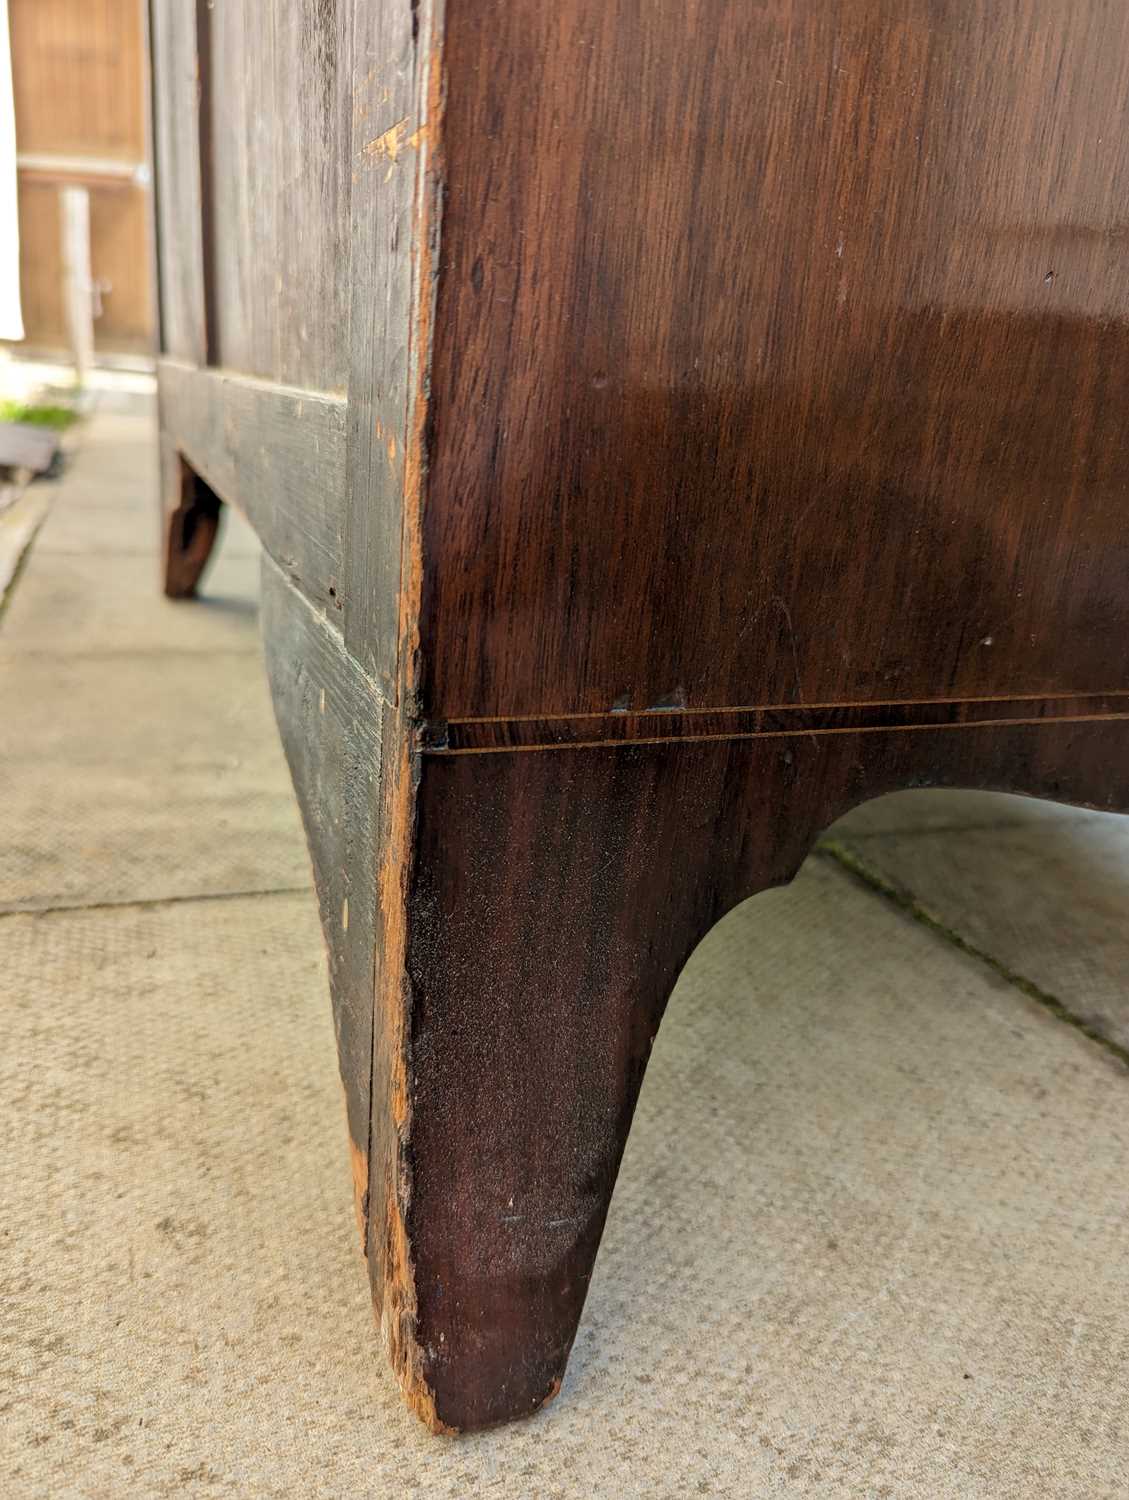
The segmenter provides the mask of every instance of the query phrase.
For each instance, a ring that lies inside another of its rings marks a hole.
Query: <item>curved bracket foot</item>
[[[264,560],[264,630],[276,712],[306,822],[325,932],[360,1214],[373,1292],[393,1364],[411,1406],[434,1431],[468,1431],[533,1414],[560,1390],[649,1054],[671,989],[695,945],[734,903],[792,877],[820,832],[856,803],[907,786],[989,787],[1117,808],[1129,807],[1129,716],[880,727],[754,733],[583,744],[510,744],[513,728],[488,750],[435,742],[379,694],[340,636],[268,558]]]
[[[178,454],[177,460],[179,490],[175,507],[166,514],[164,557],[164,594],[171,599],[193,598],[212,553],[219,531],[222,500]]]

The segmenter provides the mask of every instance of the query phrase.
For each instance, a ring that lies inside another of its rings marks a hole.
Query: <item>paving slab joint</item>
[[[1106,1036],[1084,1017],[1079,1015],[1060,999],[974,943],[950,926],[919,901],[912,891],[891,881],[839,839],[825,838],[817,844],[816,853],[851,877],[856,883],[878,895],[945,942],[987,967],[1026,997],[1046,1010],[1057,1020],[1075,1029],[1116,1059],[1123,1068],[1129,1071],[1129,1049]]]

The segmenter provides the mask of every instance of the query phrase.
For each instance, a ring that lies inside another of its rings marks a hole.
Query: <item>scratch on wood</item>
[[[407,117],[404,117],[382,134],[366,144],[363,148],[363,155],[372,159],[388,159],[394,162],[397,158],[402,147],[407,126]]]
[[[427,124],[419,126],[411,135],[407,135],[408,119],[406,115],[382,134],[366,144],[363,148],[362,155],[372,160],[387,160],[395,164],[404,149],[416,150],[427,138]]]
[[[543,1409],[550,1405],[556,1398],[559,1394],[562,1387],[562,1380],[558,1377],[553,1380],[546,1395],[541,1402],[539,1409]]]
[[[456,1435],[457,1430],[441,1420],[437,1412],[433,1395],[424,1378],[422,1352],[415,1338],[415,1307],[414,1282],[404,1221],[397,1204],[390,1203],[387,1216],[388,1238],[385,1248],[384,1262],[387,1268],[387,1293],[380,1316],[381,1332],[410,1409],[437,1435]],[[411,1288],[410,1303],[398,1294]]]
[[[367,1252],[366,1238],[369,1180],[369,1166],[367,1153],[350,1138],[350,1149],[355,1215],[363,1249]]]

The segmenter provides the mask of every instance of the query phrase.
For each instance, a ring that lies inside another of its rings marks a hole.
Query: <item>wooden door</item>
[[[19,171],[19,217],[21,244],[21,288],[27,347],[46,350],[66,349],[69,335],[64,304],[60,188],[72,182],[85,187],[90,196],[90,256],[99,312],[94,327],[96,349],[106,353],[152,353],[154,337],[145,0],[9,0]]]

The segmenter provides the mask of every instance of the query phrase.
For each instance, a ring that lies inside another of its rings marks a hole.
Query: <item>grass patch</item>
[[[0,400],[0,422],[25,424],[47,428],[59,432],[65,431],[78,420],[78,414],[71,408],[63,405],[26,403],[8,399]]]

